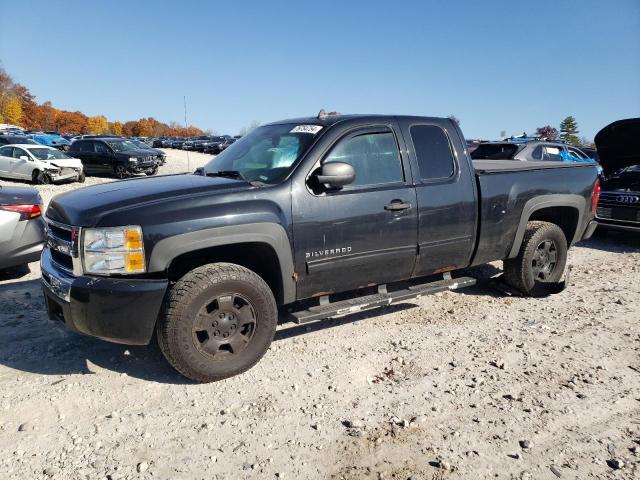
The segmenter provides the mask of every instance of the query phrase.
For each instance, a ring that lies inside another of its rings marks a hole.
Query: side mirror
[[[18,158],[21,160],[28,161],[30,160],[28,156],[22,155]]]
[[[355,179],[355,172],[353,168],[350,164],[342,162],[330,162],[322,165],[319,172],[316,176],[318,182],[328,188],[340,188],[346,185],[353,183]]]

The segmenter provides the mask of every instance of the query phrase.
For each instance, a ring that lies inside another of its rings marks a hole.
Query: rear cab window
[[[454,158],[449,139],[445,132],[441,127],[434,125],[414,125],[410,127],[410,134],[418,164],[421,179],[430,181],[449,178],[455,173],[455,165]]]

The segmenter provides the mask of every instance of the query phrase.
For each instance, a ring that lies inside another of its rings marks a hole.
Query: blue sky
[[[501,130],[517,133],[547,124],[557,126],[566,115],[575,115],[582,135],[590,137],[610,121],[640,115],[640,0],[537,1],[518,7],[507,1],[263,1],[212,2],[176,1],[21,1],[4,7],[0,21],[0,63],[16,80],[31,89],[39,101],[51,100],[56,107],[124,121],[150,115],[162,121],[183,121],[182,95],[187,96],[189,122],[204,128],[232,134],[255,120],[263,123],[284,118],[316,114],[320,108],[347,113],[390,113],[444,116],[456,114],[467,137],[496,138]]]

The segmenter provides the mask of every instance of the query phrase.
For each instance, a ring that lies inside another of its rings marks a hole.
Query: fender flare
[[[519,253],[526,229],[526,225],[534,212],[545,208],[554,207],[570,207],[575,208],[578,212],[578,218],[575,233],[568,246],[570,246],[578,240],[581,234],[580,227],[583,223],[586,201],[585,197],[575,194],[551,194],[533,198],[527,201],[524,206],[513,243],[508,258],[515,258]]]
[[[294,271],[293,256],[289,239],[285,230],[281,225],[273,223],[251,223],[247,224],[216,227],[180,234],[160,240],[153,249],[149,260],[148,271],[153,272],[166,271],[173,260],[183,254],[198,250],[219,246],[224,246],[243,243],[263,243],[269,245],[275,252],[279,261],[283,290],[283,300],[285,304],[296,300],[296,284],[293,277]]]

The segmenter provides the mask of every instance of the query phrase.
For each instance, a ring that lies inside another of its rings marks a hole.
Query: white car
[[[81,160],[73,158],[54,148],[42,145],[24,144],[13,144],[0,147],[0,177],[14,179],[29,180],[33,182],[46,184],[65,181],[75,181],[84,182],[85,176]]]

